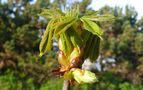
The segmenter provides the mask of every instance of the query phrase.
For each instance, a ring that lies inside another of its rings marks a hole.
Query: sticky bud
[[[94,73],[91,72],[87,70],[76,69],[71,73],[73,74],[73,78],[79,83],[93,83],[98,81]]]
[[[61,65],[66,67],[67,66],[69,65],[69,61],[68,61],[66,56],[64,55],[63,51],[59,51],[58,56],[58,61],[60,65],[61,63]]]
[[[63,44],[61,38],[59,38],[58,45],[59,45],[59,49],[63,51],[64,49]]]
[[[74,48],[74,49],[70,55],[70,61],[71,63],[73,59],[79,57],[80,57],[80,50],[78,48]]]
[[[68,71],[64,73],[64,80],[71,80],[72,78],[72,71]]]

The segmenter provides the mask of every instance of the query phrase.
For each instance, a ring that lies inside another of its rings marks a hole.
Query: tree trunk
[[[70,84],[68,80],[64,80],[63,86],[63,90],[70,90]]]

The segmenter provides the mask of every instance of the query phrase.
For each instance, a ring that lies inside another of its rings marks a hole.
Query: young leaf
[[[70,55],[70,53],[71,53],[73,49],[73,45],[70,39],[70,37],[67,33],[66,31],[64,34],[64,38],[66,43],[67,49],[66,55]]]
[[[58,43],[59,50],[64,51],[64,45],[61,39],[62,38],[59,38]],[[62,36],[61,35],[61,37],[62,37]]]
[[[84,30],[81,35],[81,36],[83,39],[83,44],[87,44],[86,43],[91,36],[92,33],[88,32],[90,31]]]
[[[84,50],[84,56],[83,54],[84,59],[88,58],[92,49],[93,40],[94,36],[92,33],[86,42]]]
[[[75,47],[71,53],[69,57],[70,62],[72,62],[73,59],[80,57],[81,53],[80,49],[76,47]]]
[[[64,73],[64,80],[71,80],[73,78],[72,73],[72,71],[68,71]]]
[[[100,42],[100,38],[99,37],[94,35],[92,42],[93,42],[91,46],[92,49],[91,50],[89,53],[89,57],[91,62],[95,61],[98,57],[99,56],[99,52]]]
[[[60,38],[62,46],[61,45],[62,49],[62,50],[66,56],[67,49],[67,45],[64,37],[64,34],[60,34]]]
[[[90,20],[85,18],[81,18],[82,23],[83,21],[83,26],[85,29],[86,30],[87,30],[93,34],[96,35],[101,38],[101,37],[103,33],[103,32],[99,26],[94,22]]]
[[[58,61],[60,65],[64,67],[68,67],[70,63],[68,59],[65,55],[63,51],[60,50],[58,54]]]
[[[42,55],[50,50],[51,50],[52,46],[52,40],[53,34],[53,30],[52,25],[53,27],[54,20],[50,20],[52,21],[49,21],[49,23],[46,29],[46,31],[45,31],[42,39],[39,46],[40,51],[40,55],[38,56],[42,56]]]
[[[103,14],[105,15],[99,15],[101,16],[94,15],[84,16],[82,17],[93,21],[110,21],[115,19],[115,17],[113,15],[109,14]]]
[[[47,9],[49,10],[45,9],[42,9],[42,12],[39,14],[38,15],[43,17],[47,19],[52,18],[58,18],[64,16],[64,13],[62,11],[54,9]],[[54,13],[53,14],[53,12],[54,12]]]
[[[69,16],[77,18],[79,13],[79,7],[77,7],[71,10],[66,11],[66,15],[64,16]]]
[[[76,34],[78,33],[74,30],[75,29],[71,27],[68,31],[68,33],[70,37],[70,39],[72,43],[74,46],[75,47],[80,47],[84,44],[83,43],[81,36],[78,35],[80,34]]]
[[[70,40],[69,35],[68,35],[65,33],[61,34],[60,35],[60,39],[63,46],[62,47],[63,50],[62,50],[67,57],[72,51],[73,47],[73,46]],[[60,47],[59,46],[59,48],[60,48]]]
[[[73,18],[67,18],[68,21],[65,21],[64,23],[64,21],[59,24],[56,28],[54,33],[56,36],[61,34],[62,33],[63,33],[74,24],[77,20]]]
[[[87,70],[76,69],[72,72],[73,74],[73,78],[79,83],[93,83],[98,81],[94,73]]]

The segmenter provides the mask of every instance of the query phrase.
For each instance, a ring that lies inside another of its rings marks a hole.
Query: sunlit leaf
[[[79,83],[93,83],[98,81],[94,73],[91,72],[87,70],[75,69],[73,72],[73,76],[75,80]]]
[[[63,46],[62,45],[62,50],[64,53],[65,55],[67,51],[67,47],[66,40],[64,38],[64,34],[60,34],[60,39]]]
[[[68,33],[66,32],[65,32],[63,37],[64,37],[65,42],[66,44],[66,48],[67,52],[65,52],[66,55],[70,55],[70,53],[71,53],[73,49],[73,45],[70,39],[70,37]]]
[[[85,29],[86,30],[87,30],[93,34],[96,35],[101,38],[101,37],[103,34],[103,32],[99,26],[94,22],[90,20],[85,18],[81,18],[82,23],[83,21],[83,25]]]
[[[73,78],[72,73],[72,71],[68,71],[64,73],[64,80],[71,80]]]
[[[81,36],[78,34],[77,33],[74,29],[74,28],[71,27],[69,31],[68,31],[70,38],[70,39],[72,43],[75,47],[79,47],[83,45],[83,42]]]
[[[66,15],[64,16],[69,16],[73,17],[78,18],[79,11],[79,7],[78,6],[70,10],[68,10],[66,11]]]
[[[42,55],[50,50],[51,50],[52,46],[52,42],[53,34],[54,30],[53,32],[52,26],[54,22],[54,20],[51,20],[48,25],[45,32],[44,33],[44,34],[40,43],[39,50],[40,48],[40,56],[42,56]]]
[[[59,64],[65,67],[68,67],[69,65],[69,61],[62,50],[61,49],[58,53],[58,60]]]
[[[110,21],[115,19],[116,18],[112,15],[110,14],[106,14],[104,15],[96,15],[84,16],[82,17],[93,21]]]
[[[38,15],[43,17],[47,19],[52,18],[58,18],[64,16],[64,14],[61,10],[53,9],[42,9],[42,12],[39,14]]]
[[[55,35],[56,36],[62,33],[63,33],[74,24],[77,20],[73,18],[69,17],[68,19],[67,17],[67,21],[60,22],[58,26],[57,24],[57,26],[54,33]]]

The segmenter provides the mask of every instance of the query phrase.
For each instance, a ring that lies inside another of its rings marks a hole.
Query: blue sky
[[[108,5],[112,7],[119,6],[124,8],[127,4],[128,5],[133,6],[138,13],[138,19],[140,19],[143,15],[143,0],[92,0],[92,2],[90,6],[91,7],[95,10],[97,10],[106,5]],[[83,1],[81,0],[67,0],[70,2],[79,1]],[[8,0],[2,0],[4,2]],[[37,0],[33,0],[35,1]],[[52,1],[54,0],[50,0]]]
[[[126,4],[127,5],[133,6],[138,13],[138,19],[142,18],[140,17],[143,16],[143,0],[92,0],[92,2],[90,6],[91,7],[95,10],[97,10],[105,5],[108,5],[112,7],[119,6],[125,8]]]

